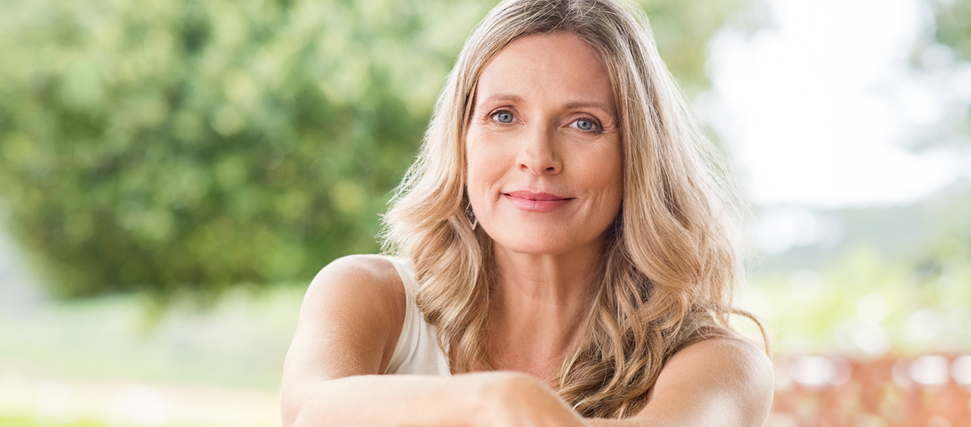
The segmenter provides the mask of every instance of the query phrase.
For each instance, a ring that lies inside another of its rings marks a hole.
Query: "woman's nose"
[[[556,137],[555,130],[549,126],[537,126],[528,131],[524,137],[523,145],[517,160],[518,161],[520,170],[535,174],[555,174],[560,172],[563,167],[562,160],[557,152],[556,145]]]

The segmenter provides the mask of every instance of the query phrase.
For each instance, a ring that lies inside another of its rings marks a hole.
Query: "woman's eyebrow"
[[[482,99],[480,103],[493,102],[503,102],[522,103],[524,102],[524,98],[518,95],[512,94],[506,94],[500,93],[491,95]]]
[[[564,107],[568,109],[589,108],[594,108],[599,109],[612,115],[614,114],[614,109],[612,105],[603,102],[597,101],[576,101],[567,103]]]

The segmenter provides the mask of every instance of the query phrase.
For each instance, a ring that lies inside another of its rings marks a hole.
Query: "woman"
[[[706,142],[690,119],[678,89],[658,56],[644,17],[612,0],[506,0],[491,11],[468,40],[442,94],[419,156],[404,180],[387,215],[386,252],[400,256],[353,256],[334,261],[316,276],[306,296],[294,342],[287,357],[281,394],[284,425],[481,425],[485,426],[682,425],[750,426],[763,424],[772,396],[772,366],[761,349],[737,336],[728,324],[731,290],[739,268],[728,224],[731,204],[721,180],[711,171]]]

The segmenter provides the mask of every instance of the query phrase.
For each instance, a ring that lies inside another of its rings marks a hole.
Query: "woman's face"
[[[557,32],[523,37],[506,46],[485,68],[478,82],[473,114],[466,138],[468,196],[479,223],[499,247],[519,253],[560,254],[583,249],[599,251],[602,236],[619,211],[622,195],[622,154],[614,101],[609,77],[596,52],[584,41],[572,33]]]

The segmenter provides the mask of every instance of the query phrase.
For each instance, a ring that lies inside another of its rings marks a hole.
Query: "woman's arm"
[[[304,300],[296,333],[286,359],[281,390],[281,409],[284,426],[376,425],[525,426],[581,426],[584,422],[547,388],[538,381],[524,374],[500,372],[470,374],[447,377],[408,375],[381,375],[392,355],[404,319],[405,293],[397,272],[387,260],[372,256],[355,256],[340,259],[323,269],[313,281]]]
[[[602,427],[697,426],[763,426],[770,408],[773,394],[773,372],[772,363],[764,353],[753,344],[740,338],[718,338],[703,341],[693,344],[676,353],[664,366],[653,389],[649,403],[635,416],[622,420],[590,420],[593,425]]]

